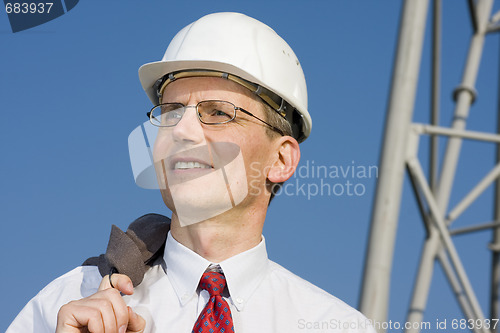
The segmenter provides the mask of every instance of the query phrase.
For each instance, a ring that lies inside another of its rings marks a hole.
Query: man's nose
[[[174,126],[172,134],[173,136],[173,140],[179,142],[191,142],[195,144],[199,143],[204,141],[204,134],[202,125],[198,118],[197,114],[196,107],[190,105],[185,107],[185,111],[182,117],[178,123]]]

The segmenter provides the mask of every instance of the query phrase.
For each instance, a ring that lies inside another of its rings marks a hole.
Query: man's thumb
[[[133,285],[130,278],[126,275],[122,274],[112,274],[104,276],[99,286],[99,290],[103,290],[111,288],[115,288],[122,293],[128,295],[133,295]]]

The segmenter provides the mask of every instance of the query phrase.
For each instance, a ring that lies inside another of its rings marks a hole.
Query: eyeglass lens
[[[223,101],[215,101],[209,100],[200,102],[197,106],[198,117],[204,124],[220,124],[230,122],[235,116],[235,106],[231,103]],[[179,103],[164,103],[166,104],[161,104],[155,107],[151,112],[150,118],[153,125],[164,127],[168,127],[175,126],[180,120],[184,114],[185,110],[191,106],[185,106]]]

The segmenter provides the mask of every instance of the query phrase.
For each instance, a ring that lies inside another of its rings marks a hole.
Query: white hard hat
[[[203,76],[203,72],[214,72],[241,84],[252,90],[282,115],[291,123],[294,136],[300,143],[310,135],[312,123],[307,107],[307,89],[304,74],[296,55],[287,43],[269,27],[263,23],[240,13],[214,13],[203,17],[185,27],[172,39],[161,61],[148,63],[139,68],[139,77],[143,88],[153,103],[157,104],[159,100],[158,90],[166,80],[174,80],[179,77],[185,77],[187,72],[192,72],[191,76]]]

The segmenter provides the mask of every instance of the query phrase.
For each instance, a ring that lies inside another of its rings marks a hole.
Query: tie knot
[[[216,272],[207,272],[203,274],[199,284],[200,288],[208,291],[211,297],[212,296],[220,295],[224,289],[226,285],[226,280],[223,274]]]

